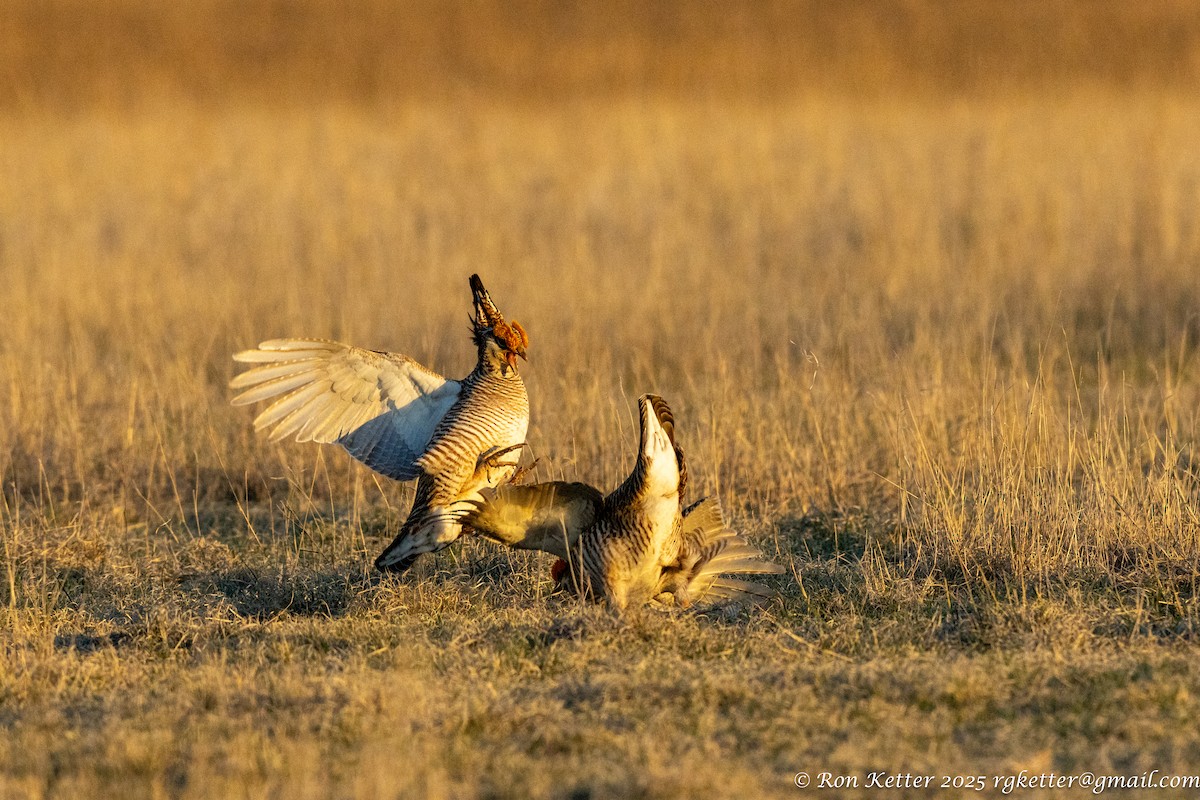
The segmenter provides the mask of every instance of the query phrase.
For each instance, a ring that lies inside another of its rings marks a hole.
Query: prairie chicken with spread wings
[[[783,573],[783,567],[766,561],[737,534],[726,528],[717,499],[709,497],[681,510],[681,497],[688,481],[684,457],[674,438],[674,420],[668,405],[658,396],[646,395],[639,399],[640,441],[636,464],[630,476],[606,498],[595,488],[583,483],[553,482],[525,486],[509,485],[487,490],[463,519],[475,532],[495,542],[522,549],[536,549],[559,555],[554,577],[577,592],[609,603],[619,611],[669,593],[677,606],[765,599],[775,595],[767,586],[724,575]]]
[[[230,387],[243,390],[231,400],[236,406],[274,400],[254,421],[257,431],[274,426],[270,438],[341,444],[354,458],[383,475],[401,481],[417,479],[414,505],[396,538],[374,562],[381,571],[403,571],[421,554],[445,548],[462,534],[459,518],[484,487],[494,487],[513,477],[528,428],[529,408],[526,390],[517,369],[517,357],[525,359],[529,338],[519,322],[506,323],[477,275],[470,276],[475,313],[470,322],[479,358],[473,371],[461,381],[447,379],[405,356],[318,339],[280,339],[263,342],[258,348],[234,354],[234,361],[258,365],[234,377]]]

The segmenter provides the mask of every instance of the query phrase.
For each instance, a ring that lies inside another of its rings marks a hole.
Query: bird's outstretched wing
[[[482,491],[483,501],[475,503],[476,509],[463,517],[463,522],[485,538],[514,548],[542,550],[566,558],[568,548],[597,517],[603,504],[603,497],[599,490],[587,484],[557,481],[530,485],[506,485]]]
[[[229,386],[242,391],[231,400],[234,405],[246,405],[266,400],[274,400],[254,421],[256,430],[274,427],[269,437],[274,441],[293,436],[298,440],[341,444],[352,456],[380,474],[399,480],[410,480],[422,473],[416,461],[424,452],[438,424],[459,397],[460,382],[447,379],[403,355],[381,352],[320,339],[275,339],[234,355],[234,361],[258,365],[234,377]]]
[[[702,603],[759,602],[771,599],[778,593],[761,583],[727,577],[731,574],[742,575],[780,574],[786,571],[782,566],[766,560],[739,535],[726,527],[717,498],[710,497],[699,501],[683,511],[678,548],[672,563],[664,567],[659,590],[677,593],[681,588],[688,600]]]

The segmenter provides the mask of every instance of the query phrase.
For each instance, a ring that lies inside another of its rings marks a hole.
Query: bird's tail
[[[674,451],[678,470],[678,486],[673,488],[683,497],[687,487],[688,479],[686,460],[682,449],[675,438],[675,422],[672,410],[662,397],[652,394],[645,394],[639,400],[639,412],[641,416],[639,450],[643,458],[653,458],[648,447],[656,422],[668,439]]]
[[[375,560],[375,566],[379,571],[398,573],[406,571],[422,554],[442,550],[462,535],[462,511],[438,507],[410,515],[393,541]]]
[[[690,550],[695,566],[688,585],[688,592],[693,602],[701,604],[750,603],[764,602],[776,596],[775,590],[761,583],[727,576],[779,574],[786,572],[783,566],[766,560],[738,534],[728,529],[724,522],[718,500],[714,496],[700,500],[683,512],[683,533],[686,549]]]

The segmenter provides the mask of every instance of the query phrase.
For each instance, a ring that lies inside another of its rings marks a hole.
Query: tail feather
[[[673,414],[669,406],[663,398],[657,395],[649,394],[646,396],[650,403],[656,415],[661,426],[667,434],[672,444],[675,444],[674,431],[675,424]]]
[[[647,412],[652,413],[669,440],[675,452],[679,476],[677,490],[681,498],[685,495],[688,483],[688,474],[686,460],[682,449],[675,438],[675,420],[670,407],[662,397],[652,394],[645,394],[639,401],[639,410],[642,415],[641,424],[641,438],[639,445],[643,453],[647,444],[648,422],[646,416]]]

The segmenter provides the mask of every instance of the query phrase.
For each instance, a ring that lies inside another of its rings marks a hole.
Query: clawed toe
[[[540,462],[540,458],[535,458],[533,462],[525,466],[519,466],[514,472],[510,478],[508,483],[516,484],[533,472]]]

